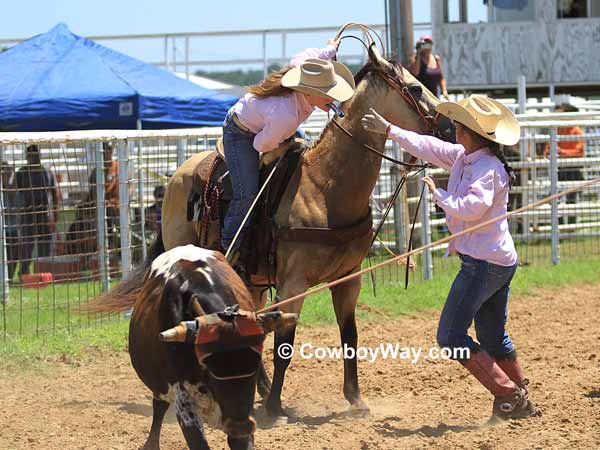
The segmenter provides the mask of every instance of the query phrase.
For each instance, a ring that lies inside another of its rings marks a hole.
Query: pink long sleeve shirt
[[[303,94],[295,91],[288,95],[263,98],[247,93],[233,106],[233,111],[243,125],[256,134],[253,143],[254,148],[260,152],[268,152],[278,147],[280,143],[292,136],[300,125],[310,116],[314,109],[308,102]],[[310,58],[331,59],[336,55],[336,48],[332,44],[322,49],[310,48],[294,56],[289,65],[296,66]]]
[[[445,211],[449,232],[456,233],[490,219],[506,214],[509,188],[509,178],[501,162],[486,147],[466,155],[463,145],[449,143],[431,136],[421,135],[392,125],[387,136],[397,142],[412,155],[449,171],[448,190],[437,188],[433,194],[433,200]],[[450,242],[448,249],[448,255],[457,252],[501,266],[513,266],[517,261],[517,255],[513,240],[509,230],[508,221],[504,219],[472,232],[458,237]]]

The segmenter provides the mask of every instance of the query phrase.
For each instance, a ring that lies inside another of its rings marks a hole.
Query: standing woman
[[[527,382],[512,342],[505,329],[510,284],[517,267],[517,255],[507,220],[503,219],[480,229],[456,238],[449,244],[448,254],[458,254],[462,262],[460,270],[450,290],[439,321],[437,340],[440,347],[453,349],[469,348],[471,357],[459,361],[476,379],[494,395],[493,415],[505,419],[526,417],[540,414],[528,398]],[[515,174],[503,155],[502,146],[517,144],[520,134],[520,128],[514,115],[498,101],[479,95],[473,95],[457,103],[447,102],[439,105],[436,110],[456,123],[456,144],[408,131],[392,125],[373,110],[362,118],[365,130],[387,135],[414,156],[450,171],[448,190],[437,188],[430,177],[422,178],[433,195],[435,203],[444,210],[449,230],[455,233],[506,213],[509,189]],[[468,330],[474,321],[478,343],[468,335]]]
[[[293,136],[297,129],[310,115],[316,107],[325,111],[329,110],[328,104],[334,101],[344,102],[353,96],[355,86],[352,74],[348,68],[340,63],[330,61],[336,54],[339,41],[330,40],[327,47],[323,49],[310,48],[295,56],[288,67],[272,73],[264,80],[248,89],[248,93],[237,102],[229,111],[223,126],[223,140],[225,157],[232,181],[233,197],[224,221],[221,243],[224,251],[228,249],[249,208],[258,191],[259,165],[259,152],[268,152],[274,150],[284,141]],[[249,221],[247,221],[235,245],[239,247]]]
[[[441,93],[445,99],[448,99],[447,85],[443,73],[440,56],[432,53],[433,43],[433,39],[428,35],[422,35],[416,44],[416,54],[411,54],[410,66],[410,70],[416,78],[434,94],[437,96]]]

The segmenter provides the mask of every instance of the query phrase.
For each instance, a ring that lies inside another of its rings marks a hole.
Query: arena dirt
[[[356,450],[429,449],[599,449],[600,443],[600,285],[549,291],[539,291],[528,298],[511,298],[509,329],[518,347],[531,384],[531,395],[543,412],[543,416],[523,421],[513,421],[491,427],[485,425],[491,409],[491,396],[454,361],[423,361],[416,364],[400,361],[361,362],[359,368],[362,391],[373,412],[366,418],[348,417],[342,393],[342,361],[294,360],[288,372],[283,400],[292,417],[286,427],[268,428],[258,404],[259,428],[256,435],[256,449]],[[127,353],[95,354],[84,361],[54,363],[40,372],[4,373],[0,376],[0,450],[43,449],[61,450],[90,449],[138,449],[145,440],[151,421],[151,402],[149,394],[131,368]],[[376,315],[380,320],[359,324],[360,344],[374,346],[386,341],[398,342],[402,345],[430,347],[434,341],[437,313],[433,312],[384,321],[384,315]],[[296,343],[310,342],[316,345],[339,345],[336,327],[301,328]],[[171,410],[163,427],[162,449],[187,449]],[[208,430],[209,441],[213,449],[225,448],[223,433]]]

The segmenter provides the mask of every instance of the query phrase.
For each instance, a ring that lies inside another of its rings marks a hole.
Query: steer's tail
[[[162,254],[165,250],[162,238],[162,233],[160,230],[153,244],[149,247],[149,252],[143,264],[135,269],[128,277],[122,280],[115,286],[108,291],[93,299],[85,309],[91,313],[104,313],[125,311],[132,308],[143,285],[145,274],[155,258]]]

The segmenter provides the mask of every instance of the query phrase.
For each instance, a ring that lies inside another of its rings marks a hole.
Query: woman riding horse
[[[258,191],[259,175],[259,152],[268,152],[274,150],[284,141],[293,136],[297,129],[310,115],[316,107],[324,111],[328,111],[330,102],[348,100],[354,93],[354,81],[351,72],[342,64],[331,60],[335,55],[340,42],[332,39],[324,49],[310,48],[295,56],[288,67],[272,73],[259,84],[249,88],[248,93],[237,102],[229,111],[223,125],[223,140],[225,157],[232,183],[233,197],[224,220],[221,244],[225,254],[229,248]],[[237,249],[242,241],[249,222],[247,220],[235,244]]]
[[[437,336],[438,345],[444,348],[469,348],[471,357],[459,361],[472,375],[494,395],[493,415],[504,419],[528,417],[539,413],[528,398],[527,382],[512,342],[505,328],[510,283],[517,268],[517,255],[506,218],[481,229],[456,238],[447,249],[449,254],[457,253],[462,261],[461,268],[450,290],[440,318]],[[445,142],[431,136],[422,135],[394,126],[372,109],[362,119],[364,129],[386,136],[397,142],[412,155],[450,171],[448,190],[438,188],[430,177],[423,178],[433,196],[434,202],[445,211],[449,230],[456,233],[507,212],[508,193],[515,174],[502,153],[502,145],[514,146],[520,138],[520,127],[514,115],[498,101],[478,95],[473,95],[457,103],[445,101],[436,108],[439,113],[456,122],[456,144]],[[473,320],[479,344],[467,334]]]

